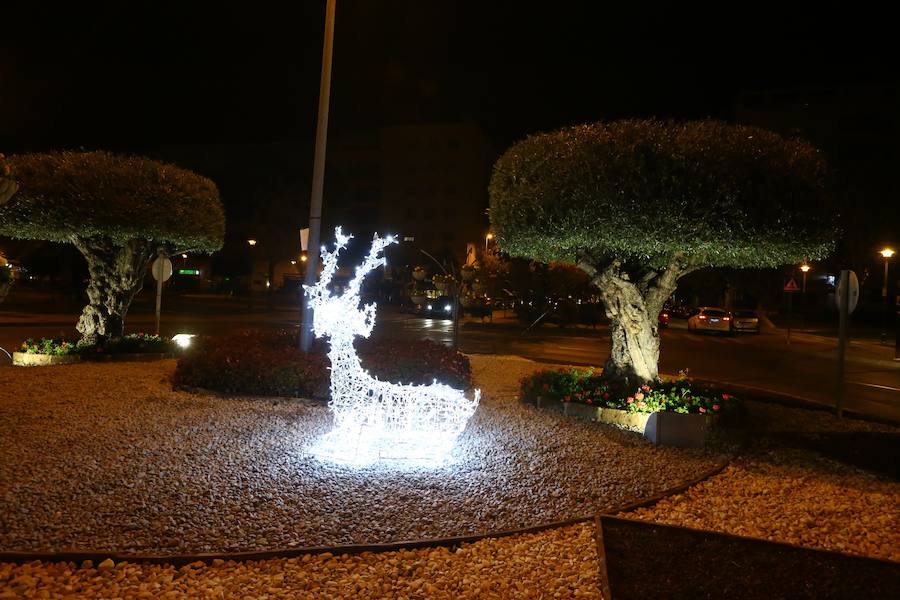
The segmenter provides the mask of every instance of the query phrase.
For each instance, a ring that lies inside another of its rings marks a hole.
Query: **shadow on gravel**
[[[711,532],[604,516],[600,521],[607,580],[611,597],[617,600],[659,598],[702,599],[706,598],[757,599],[900,598],[900,563],[811,549]]]
[[[900,481],[900,434],[879,432],[829,432],[827,433],[780,433],[776,435],[769,435],[780,443],[789,446],[813,451],[840,462],[877,473]]]

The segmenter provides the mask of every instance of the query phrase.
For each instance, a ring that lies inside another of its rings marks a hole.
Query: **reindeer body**
[[[417,453],[425,446],[443,451],[449,450],[476,410],[480,397],[480,390],[475,390],[473,400],[468,400],[462,391],[437,382],[429,385],[397,384],[379,380],[371,376],[362,366],[353,344],[356,335],[368,337],[375,325],[375,304],[359,307],[360,286],[366,274],[384,263],[381,253],[394,240],[374,237],[369,254],[342,295],[336,297],[327,288],[337,268],[338,255],[350,239],[337,227],[336,232],[337,243],[333,252],[322,249],[323,272],[317,284],[306,289],[314,310],[314,331],[317,337],[328,336],[330,345],[328,354],[331,364],[331,398],[329,405],[334,417],[335,429],[357,443],[377,446],[378,453],[388,455],[403,455],[408,452]]]

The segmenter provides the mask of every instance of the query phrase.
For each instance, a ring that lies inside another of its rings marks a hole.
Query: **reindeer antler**
[[[353,235],[343,235],[341,226],[335,227],[335,235],[336,241],[334,251],[328,251],[324,244],[321,249],[321,256],[323,267],[323,271],[316,284],[309,286],[304,286],[306,294],[310,297],[315,306],[325,300],[330,294],[327,289],[337,270],[339,254],[346,246]]]
[[[380,266],[386,264],[385,258],[381,256],[384,248],[396,242],[392,235],[381,239],[376,232],[373,238],[369,253],[363,263],[356,269],[354,278],[350,282],[348,286],[348,293],[358,295],[361,287],[362,281],[368,273]]]

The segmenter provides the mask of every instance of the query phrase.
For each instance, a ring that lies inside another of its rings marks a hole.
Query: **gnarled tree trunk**
[[[600,292],[607,316],[610,320],[611,352],[604,368],[604,377],[625,382],[631,387],[655,381],[658,377],[660,342],[658,330],[658,317],[666,301],[676,289],[678,278],[697,268],[682,263],[681,255],[676,255],[666,268],[649,272],[635,282],[619,261],[614,261],[601,269],[584,260],[578,265],[588,273]]]
[[[89,303],[84,309],[76,327],[81,334],[83,343],[97,343],[123,334],[125,316],[135,294],[141,290],[147,262],[151,255],[152,246],[149,240],[130,240],[124,244],[118,244],[106,238],[86,238],[76,237],[71,240],[75,246],[84,256],[87,261],[90,278],[87,288]]]

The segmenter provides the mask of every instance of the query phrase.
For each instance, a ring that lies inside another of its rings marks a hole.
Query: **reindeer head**
[[[333,339],[339,336],[346,336],[350,338],[357,335],[368,337],[375,325],[375,303],[359,308],[361,284],[366,275],[371,271],[385,264],[385,259],[381,255],[384,248],[396,241],[390,236],[382,239],[375,233],[369,253],[363,263],[357,267],[355,274],[348,287],[341,296],[335,295],[327,288],[337,270],[339,255],[353,236],[342,234],[341,227],[336,227],[335,232],[336,242],[334,250],[329,252],[323,245],[321,252],[323,270],[318,282],[313,286],[305,286],[305,291],[309,298],[314,312],[313,329],[317,337],[329,336]]]

